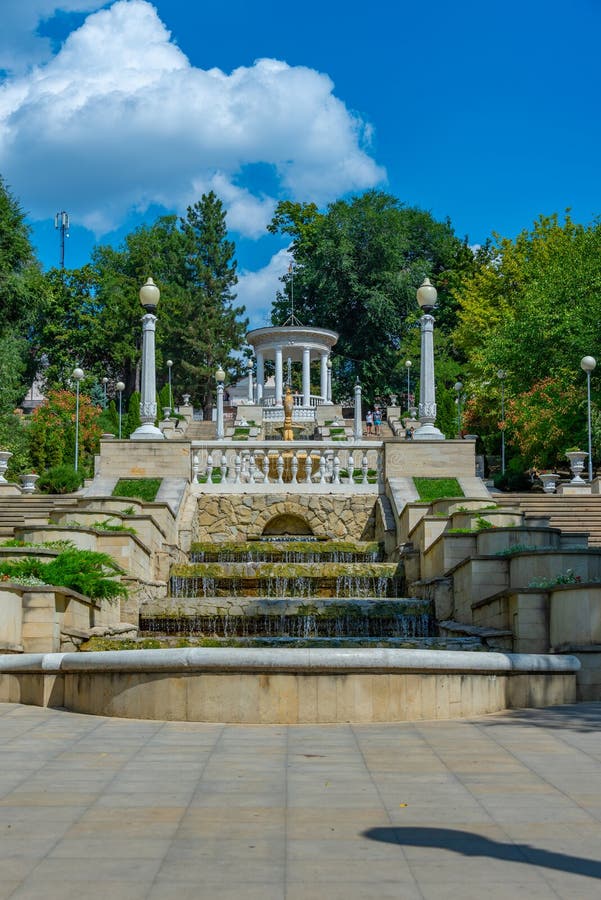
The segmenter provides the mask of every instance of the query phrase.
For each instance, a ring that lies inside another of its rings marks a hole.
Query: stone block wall
[[[373,540],[377,497],[372,494],[343,495],[339,494],[277,494],[217,495],[212,493],[200,495],[192,527],[192,541],[219,541],[246,540],[260,537],[271,520],[279,516],[287,516],[303,519],[315,536],[346,540]]]

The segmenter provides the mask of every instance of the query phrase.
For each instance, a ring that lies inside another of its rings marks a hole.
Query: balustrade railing
[[[222,440],[205,442],[192,442],[192,481],[207,490],[219,489],[220,485],[242,490],[263,489],[267,485],[305,486],[308,490],[319,486],[346,485],[346,489],[377,490],[383,478],[383,443],[379,442],[254,441],[242,442]]]

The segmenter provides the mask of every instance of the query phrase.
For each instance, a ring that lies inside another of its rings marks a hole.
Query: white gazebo
[[[275,395],[271,403],[276,407],[282,407],[285,381],[284,366],[291,367],[293,363],[302,362],[302,393],[295,398],[295,406],[309,410],[323,404],[332,404],[331,381],[329,359],[331,350],[338,340],[338,334],[331,330],[295,325],[258,328],[247,333],[246,338],[249,345],[253,347],[256,359],[256,402],[260,405],[269,405],[264,395],[265,383],[264,360],[274,360],[275,368]],[[310,368],[311,362],[316,360],[320,361],[320,388],[318,394],[311,394]]]

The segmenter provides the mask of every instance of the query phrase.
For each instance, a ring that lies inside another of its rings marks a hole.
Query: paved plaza
[[[456,897],[465,900],[526,897],[579,899],[601,898],[601,703],[542,710],[519,711],[475,720],[375,726],[228,726],[111,719],[0,703],[0,898],[84,898],[175,900],[242,898],[249,900],[371,900]]]

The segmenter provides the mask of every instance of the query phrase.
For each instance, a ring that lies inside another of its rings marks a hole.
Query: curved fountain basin
[[[94,653],[0,655],[0,700],[44,706],[59,706],[82,713],[148,719],[256,724],[353,723],[413,721],[423,719],[444,719],[480,715],[514,707],[535,707],[575,702],[575,674],[581,664],[572,656],[374,648],[334,649],[315,648],[190,648],[163,650],[111,651]]]

